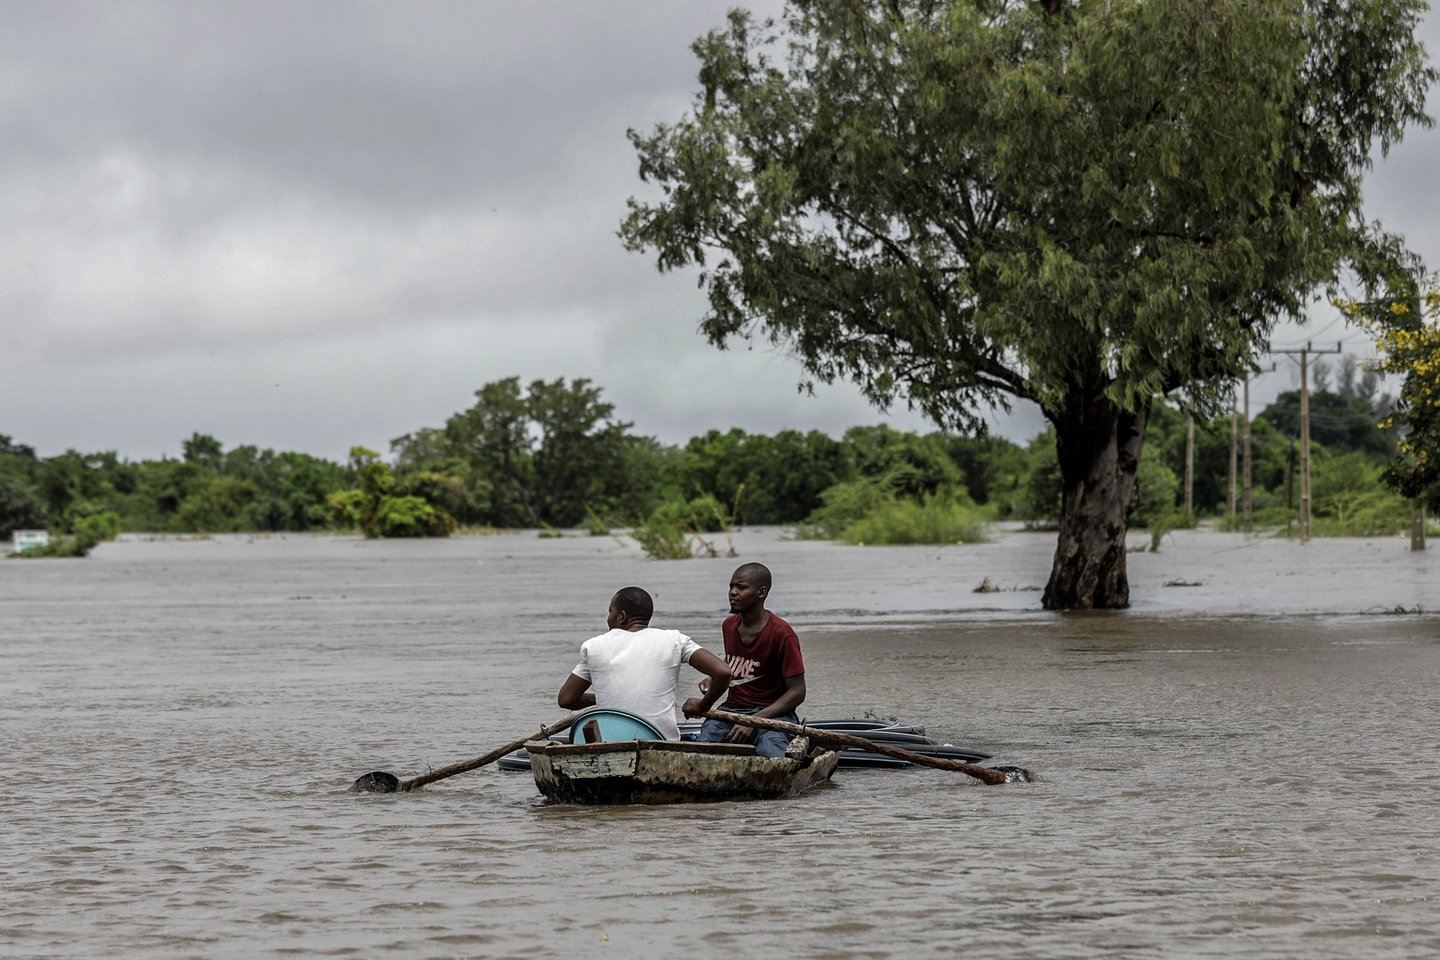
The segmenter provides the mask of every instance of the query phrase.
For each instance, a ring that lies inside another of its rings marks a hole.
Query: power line
[[[1310,333],[1311,338],[1317,338],[1322,335],[1330,329],[1337,323],[1344,318],[1337,315],[1328,323],[1323,327]]]

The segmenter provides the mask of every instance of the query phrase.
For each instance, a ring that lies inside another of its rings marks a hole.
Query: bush
[[[886,476],[861,479],[837,484],[823,491],[821,495],[822,505],[794,529],[797,539],[843,540],[846,530],[873,512],[896,502],[890,478]]]
[[[1366,490],[1352,490],[1333,493],[1326,499],[1324,515],[1312,517],[1311,529],[1314,536],[1344,536],[1364,537],[1392,535],[1408,531],[1411,523],[1412,508],[1410,503],[1386,487]]]
[[[1064,486],[1053,433],[1048,430],[1032,440],[1027,450],[1029,469],[1019,499],[1017,515],[1030,528],[1052,527],[1058,524],[1061,512]]]
[[[463,478],[452,474],[445,474],[434,471],[418,471],[413,473],[403,474],[397,478],[395,489],[396,495],[419,497],[444,512],[453,516],[464,511],[467,506],[467,488]]]
[[[924,495],[919,499],[896,496],[894,475],[837,483],[822,494],[823,505],[795,529],[799,539],[825,539],[857,544],[899,544],[977,542],[985,540],[985,518],[964,493],[954,488]]]
[[[103,541],[112,541],[117,537],[121,527],[121,517],[113,511],[105,511],[80,518],[74,522],[74,533],[77,538],[83,540],[92,540],[96,543]]]
[[[685,527],[676,521],[662,518],[659,510],[643,523],[632,528],[630,533],[647,555],[654,559],[668,560],[673,559],[687,559],[693,557],[694,553],[689,532]]]
[[[661,503],[644,522],[632,528],[631,534],[647,555],[655,559],[686,559],[695,556],[695,542],[705,543],[697,537],[706,513],[699,501],[668,500]]]
[[[1180,481],[1174,472],[1163,463],[1158,449],[1148,445],[1143,451],[1137,471],[1135,486],[1130,503],[1129,524],[1133,527],[1148,527],[1156,524],[1173,526]]]
[[[331,522],[338,528],[352,530],[360,527],[365,494],[357,488],[330,493],[326,499]]]
[[[695,556],[698,550],[710,556],[719,555],[715,545],[705,538],[704,533],[721,532],[729,542],[731,535],[732,514],[712,495],[704,493],[688,501],[673,499],[662,502],[645,521],[631,529],[631,535],[648,555],[655,559],[683,559]],[[732,542],[728,552],[728,556],[736,556]]]
[[[986,525],[976,509],[944,495],[925,496],[921,501],[895,499],[874,509],[847,527],[839,538],[847,543],[881,545],[974,543],[986,540]]]
[[[611,536],[611,524],[597,511],[587,504],[585,529],[588,536]]]
[[[443,511],[438,509],[422,498],[414,496],[386,497],[381,503],[376,513],[375,524],[376,533],[382,537],[448,537],[455,529],[455,521]]]

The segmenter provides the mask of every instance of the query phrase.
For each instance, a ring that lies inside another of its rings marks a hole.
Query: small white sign
[[[22,553],[30,549],[46,546],[49,542],[49,535],[47,530],[16,530],[13,534],[13,543],[16,552]]]

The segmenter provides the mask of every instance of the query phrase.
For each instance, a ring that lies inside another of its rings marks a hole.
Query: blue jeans
[[[749,742],[754,744],[758,755],[762,757],[783,757],[792,735],[770,730],[754,730]],[[711,719],[706,719],[703,724],[696,738],[699,742],[721,742],[734,726],[728,722]],[[758,712],[761,707],[741,708],[723,707],[728,712],[749,715]],[[775,717],[772,719],[799,724],[798,716],[792,712]]]

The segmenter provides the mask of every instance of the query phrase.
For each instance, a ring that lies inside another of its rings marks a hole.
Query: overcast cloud
[[[467,408],[479,386],[504,376],[590,378],[635,430],[675,444],[712,428],[827,430],[887,420],[902,429],[929,429],[917,415],[875,412],[847,385],[798,395],[799,365],[764,345],[718,352],[695,332],[704,304],[691,276],[657,274],[649,257],[626,253],[615,236],[628,197],[643,190],[625,131],[679,118],[696,88],[690,41],[721,22],[731,0],[416,3],[264,2],[66,3],[0,2],[0,431],[41,452],[114,450],[131,459],[176,455],[189,434],[340,459],[354,443],[387,451],[389,440]],[[1367,192],[1372,213],[1406,236],[1432,267],[1440,266],[1439,134],[1418,129],[1372,174]],[[1366,352],[1364,341],[1322,310],[1309,333],[1284,330],[1277,346],[1304,341]],[[1025,409],[996,427],[1019,440],[1040,429],[1038,413]],[[1255,386],[1257,404],[1296,382],[1284,363]],[[1426,46],[1440,51],[1434,14],[1426,22]]]

